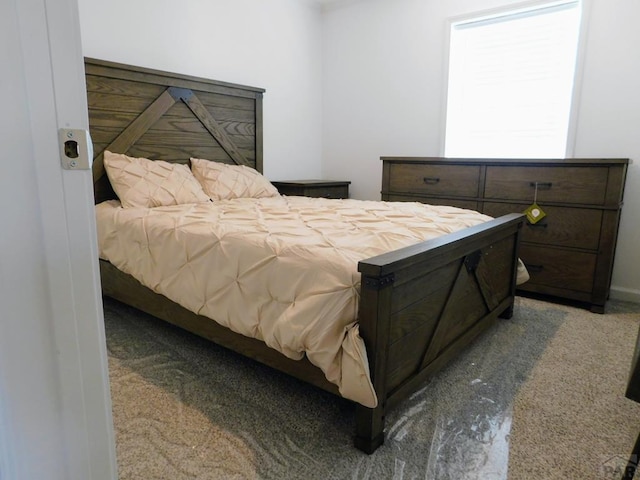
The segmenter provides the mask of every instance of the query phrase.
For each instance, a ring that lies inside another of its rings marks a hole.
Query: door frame
[[[62,461],[69,479],[89,480],[116,479],[117,473],[98,258],[91,170],[63,170],[59,155],[58,128],[88,129],[86,89],[77,0],[13,0],[17,15],[32,137],[37,189],[39,197],[50,310],[50,328],[53,334],[60,412],[60,441],[64,447],[65,457]],[[30,462],[23,452],[17,452],[19,457],[14,462]]]

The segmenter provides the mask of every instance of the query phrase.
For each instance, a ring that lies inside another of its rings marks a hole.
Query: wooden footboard
[[[428,377],[435,373],[500,316],[511,317],[513,310],[517,269],[519,237],[524,217],[518,214],[511,214],[477,226],[430,241],[375,257],[359,263],[362,280],[359,321],[360,333],[367,347],[372,378],[379,404],[376,410],[357,405],[356,447],[368,453],[373,452],[384,440],[384,413],[410,394]]]
[[[511,317],[514,299],[519,233],[525,216],[512,214],[471,228],[360,262],[359,267],[362,277],[359,322],[360,332],[366,344],[374,387],[380,404],[374,409],[356,405],[356,447],[370,454],[384,442],[384,413],[412,393],[428,377],[440,369],[499,316]],[[205,317],[194,314],[163,296],[155,293],[102,259],[100,263],[103,294],[118,300],[297,378],[338,395],[337,387],[326,380],[322,372],[307,360],[295,361],[266,346],[263,342],[237,334]]]

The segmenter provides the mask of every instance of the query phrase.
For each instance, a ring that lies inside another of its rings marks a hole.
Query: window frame
[[[476,21],[483,18],[510,14],[523,10],[540,8],[567,3],[568,0],[534,0],[504,5],[490,9],[478,10],[447,18],[445,32],[445,43],[443,63],[442,107],[441,118],[442,133],[441,138],[440,155],[444,157],[446,144],[446,131],[448,107],[449,74],[451,50],[451,33],[453,25],[458,23]],[[584,64],[587,40],[588,25],[592,0],[578,0],[581,5],[581,20],[579,28],[573,86],[564,158],[570,158],[574,155],[577,133],[580,100],[582,91]]]

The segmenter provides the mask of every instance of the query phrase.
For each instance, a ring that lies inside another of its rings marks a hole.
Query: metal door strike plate
[[[80,129],[65,129],[61,128],[59,131],[59,138],[61,162],[64,169],[71,170],[90,170],[93,157],[93,147],[90,135],[88,131]]]

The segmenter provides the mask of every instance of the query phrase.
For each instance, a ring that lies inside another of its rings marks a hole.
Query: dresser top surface
[[[312,187],[322,187],[341,186],[348,185],[352,182],[344,180],[331,180],[309,179],[302,180],[297,180],[275,181],[270,182],[275,185],[281,186]]]
[[[411,157],[389,156],[384,156],[379,158],[384,162],[399,163],[433,163],[448,164],[503,165],[529,166],[533,165],[548,166],[572,166],[585,165],[589,166],[598,165],[605,165],[628,164],[630,159],[624,158],[578,158],[556,159],[528,159],[522,158],[516,159],[498,158],[500,159],[482,158],[457,158],[435,157]]]

